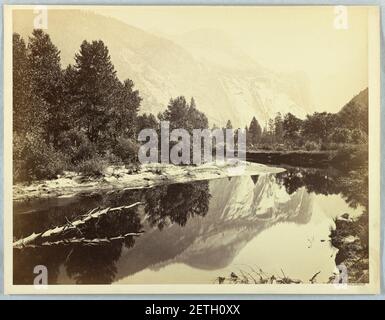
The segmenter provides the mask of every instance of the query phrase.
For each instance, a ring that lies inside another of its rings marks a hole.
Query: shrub
[[[73,129],[62,133],[59,138],[58,148],[70,157],[72,163],[78,163],[84,160],[95,158],[97,155],[97,151],[96,147],[88,138],[86,134],[82,131]]]
[[[260,144],[259,147],[260,149],[265,150],[272,150],[272,146],[270,144],[266,144],[266,143],[264,144]]]
[[[276,144],[274,148],[275,151],[286,151],[287,149],[284,144]]]
[[[107,162],[99,157],[95,157],[95,158],[83,160],[75,167],[75,171],[79,172],[87,176],[101,176],[105,173],[104,172],[107,167]]]
[[[305,150],[310,151],[312,151],[319,150],[319,146],[316,142],[312,141],[307,141],[304,146]]]
[[[351,139],[353,143],[359,144],[363,144],[367,143],[367,137],[366,133],[358,129],[353,129],[351,133]]]
[[[104,155],[103,158],[108,164],[119,165],[123,164],[122,163],[122,159],[113,153],[109,150],[107,150]]]
[[[97,151],[95,145],[93,144],[89,141],[84,141],[86,142],[81,143],[77,149],[75,151],[72,158],[72,161],[76,163],[77,162],[93,159],[98,156],[97,155]]]
[[[335,128],[330,136],[330,140],[339,143],[350,143],[351,141],[351,130],[350,130],[346,128]]]
[[[325,151],[334,151],[340,149],[344,144],[333,142],[323,142],[320,147],[320,150]]]
[[[35,179],[49,179],[56,178],[58,174],[61,174],[67,167],[68,162],[66,157],[61,151],[56,151],[52,145],[46,143],[42,137],[38,134],[28,133],[25,138],[17,137],[15,141],[14,156],[14,177],[15,181],[31,181]]]
[[[132,141],[132,140],[122,137],[121,137],[117,139],[115,146],[113,150],[113,153],[120,158],[123,162],[128,163],[137,163],[138,161],[138,153],[139,147],[137,143]]]

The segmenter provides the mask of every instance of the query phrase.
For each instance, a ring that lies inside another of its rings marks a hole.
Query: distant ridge
[[[277,74],[262,67],[230,44],[222,47],[213,46],[209,48],[206,44],[211,41],[211,35],[217,33],[205,31],[208,37],[203,38],[202,31],[195,31],[193,36],[171,40],[154,35],[115,19],[80,10],[50,10],[48,17],[48,34],[61,53],[63,67],[71,63],[83,40],[103,40],[108,47],[118,75],[122,79],[131,78],[143,98],[141,111],[157,114],[165,108],[170,98],[183,94],[188,99],[194,95],[198,108],[206,114],[211,124],[223,126],[229,118],[234,125],[243,127],[248,124],[253,116],[263,125],[278,112],[285,113],[290,112],[302,118],[311,111],[306,78],[297,74]],[[30,10],[16,10],[14,14],[14,30],[26,39],[32,32],[34,15]],[[204,50],[198,52],[202,45]]]

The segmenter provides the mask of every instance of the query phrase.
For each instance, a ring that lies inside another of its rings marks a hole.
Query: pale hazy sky
[[[305,72],[309,80],[312,98],[315,108],[320,110],[337,111],[356,94],[368,86],[367,26],[368,22],[368,10],[364,7],[348,7],[348,29],[334,29],[335,12],[333,6],[315,7],[236,7],[222,6],[204,7],[200,6],[190,7],[174,7],[168,6],[158,7],[138,6],[136,7],[106,7],[92,10],[97,13],[117,18],[126,23],[153,33],[164,34],[172,36],[199,29],[207,28],[221,30],[231,37],[236,45],[261,65],[278,72],[295,71]]]

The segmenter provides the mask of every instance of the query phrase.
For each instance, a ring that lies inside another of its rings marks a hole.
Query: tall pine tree
[[[98,143],[99,139],[105,137],[109,128],[110,115],[115,105],[119,104],[119,82],[107,48],[101,40],[89,42],[85,41],[81,44],[79,53],[75,55],[76,85],[76,103],[75,101],[76,114],[79,120],[79,125],[86,133],[91,142]]]
[[[62,126],[65,122],[61,120],[66,113],[65,107],[63,101],[63,75],[60,63],[60,52],[52,42],[48,34],[39,29],[35,29],[29,39],[28,48],[28,57],[33,95],[41,99],[46,109],[46,114],[42,111],[40,115],[44,124],[45,139],[49,142],[56,143],[59,133],[63,130]]]
[[[247,141],[248,145],[255,146],[259,143],[261,137],[262,131],[261,127],[255,117],[253,117],[250,123],[249,127],[247,131],[248,135],[247,136]]]

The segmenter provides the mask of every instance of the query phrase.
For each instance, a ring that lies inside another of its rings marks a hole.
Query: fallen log
[[[32,243],[24,245],[23,247],[14,247],[20,249],[28,247],[29,248],[35,248],[51,246],[68,245],[72,245],[76,244],[88,246],[94,246],[106,244],[109,244],[115,241],[123,240],[127,237],[132,236],[139,236],[145,231],[141,231],[136,233],[129,233],[122,235],[114,237],[108,238],[96,238],[92,239],[82,238],[75,238],[77,237],[55,241],[48,241],[37,244]]]
[[[13,243],[13,248],[21,248],[35,244],[39,241],[41,243],[45,242],[49,242],[49,238],[60,235],[65,231],[74,230],[78,229],[78,227],[83,225],[88,222],[94,219],[98,219],[102,216],[112,213],[120,212],[126,209],[130,209],[143,204],[142,202],[137,202],[127,206],[123,206],[112,208],[106,208],[104,209],[96,208],[92,210],[88,213],[77,218],[79,219],[71,222],[68,220],[67,224],[50,229],[40,233],[34,233]]]

